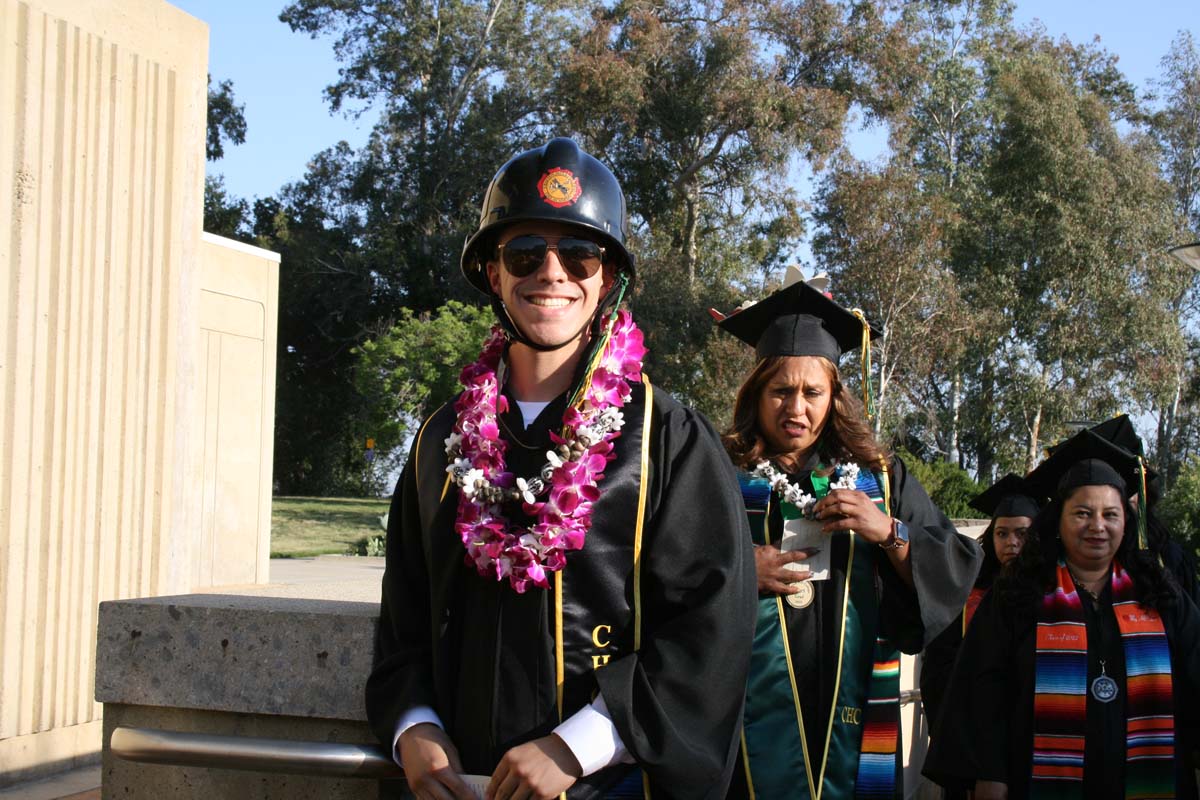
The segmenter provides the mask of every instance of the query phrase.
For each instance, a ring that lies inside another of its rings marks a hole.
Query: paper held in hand
[[[800,517],[784,520],[783,534],[780,549],[784,552],[803,550],[812,553],[805,561],[787,564],[786,568],[796,571],[812,571],[811,581],[823,581],[829,579],[830,563],[830,548],[829,535],[821,531],[822,523],[818,520],[812,520]]]
[[[486,789],[490,781],[490,776],[467,774],[460,774],[460,778],[467,784],[474,797],[484,800]]]

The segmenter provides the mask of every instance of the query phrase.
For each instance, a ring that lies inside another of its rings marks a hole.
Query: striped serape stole
[[[1087,634],[1081,600],[1063,560],[1056,569],[1057,583],[1055,591],[1044,596],[1040,607],[1037,634],[1032,792],[1033,798],[1082,798],[1088,681],[1087,670]],[[1171,664],[1167,640],[1159,614],[1137,604],[1133,583],[1120,564],[1114,561],[1112,580],[1113,609],[1121,635],[1126,664],[1126,799],[1175,797]]]

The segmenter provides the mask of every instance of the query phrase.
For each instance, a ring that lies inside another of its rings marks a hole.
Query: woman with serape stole
[[[1176,708],[1200,686],[1200,614],[1139,540],[1135,513],[1128,500],[1143,468],[1140,459],[1085,430],[1057,450],[1029,476],[1029,481],[1053,498],[1035,520],[1033,537],[984,598],[964,639],[923,772],[944,787],[974,789],[976,798],[1195,798],[1196,778],[1183,757],[1186,733],[1176,725]]]
[[[873,437],[860,405],[842,383],[836,365],[842,352],[863,346],[865,378],[869,378],[869,341],[874,332],[859,312],[848,311],[802,281],[718,322],[722,328],[754,347],[759,361],[738,392],[732,429],[724,441],[736,466],[754,541],[760,599],[746,703],[740,760],[729,798],[809,798],[900,797],[899,652],[915,652],[950,623],[965,601],[981,561],[977,545],[956,531],[899,459],[888,457]]]

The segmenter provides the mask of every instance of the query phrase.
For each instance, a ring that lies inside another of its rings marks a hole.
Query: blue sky
[[[173,4],[210,25],[209,71],[215,80],[232,79],[237,99],[244,104],[248,128],[246,144],[226,148],[225,159],[209,165],[209,174],[223,174],[228,190],[241,197],[269,196],[285,184],[302,176],[309,158],[342,139],[355,146],[365,142],[373,118],[369,113],[358,120],[330,113],[322,90],[336,78],[338,66],[329,39],[314,40],[295,32],[277,19],[283,0],[173,0]],[[1107,49],[1117,54],[1124,73],[1143,91],[1159,71],[1159,65],[1177,31],[1186,28],[1200,34],[1200,0],[1145,0],[1133,4],[1125,0],[1020,0],[1016,16],[1020,24],[1040,20],[1051,36],[1065,35],[1077,43],[1098,36]],[[880,137],[858,134],[851,141],[860,156],[872,155]]]

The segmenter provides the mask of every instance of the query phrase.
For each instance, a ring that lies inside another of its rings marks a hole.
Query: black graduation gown
[[[920,658],[919,686],[927,727],[932,732],[936,727],[936,722],[943,706],[943,699],[964,634],[964,611],[960,613],[946,629],[927,645]],[[945,791],[942,796],[948,800],[958,800],[966,797],[965,792]]]
[[[962,608],[980,568],[983,553],[975,541],[959,534],[898,457],[890,465],[891,515],[905,522],[909,530],[914,588],[909,588],[895,572],[883,548],[871,547],[876,571],[880,632],[904,653],[915,653],[947,626]],[[831,549],[830,580],[813,582],[815,593],[812,605],[798,610],[784,604],[789,646],[803,716],[809,763],[815,775],[823,760],[838,673],[844,591],[850,537],[836,534],[829,539]],[[778,501],[771,503],[767,524],[771,543],[778,547],[782,539],[783,522]],[[749,798],[745,770],[737,770],[728,798]],[[811,492],[809,476],[819,461],[815,456],[790,479]],[[866,677],[872,672],[872,641],[864,645],[857,669]],[[900,770],[902,748],[897,748],[897,793],[903,792]]]
[[[640,569],[641,647],[633,643],[634,567],[630,549],[638,500],[645,386],[635,385],[622,434],[614,443],[618,456],[607,468],[583,550],[568,554],[562,582],[573,590],[562,603],[567,661],[561,715],[556,699],[555,592],[531,587],[524,595],[464,564],[465,550],[454,530],[458,490],[442,491],[446,481],[444,444],[455,418],[452,402],[433,414],[422,429],[393,497],[374,670],[366,688],[367,716],[376,735],[390,747],[398,718],[409,708],[425,704],[436,709],[468,773],[490,774],[503,754],[514,745],[543,736],[601,692],[624,745],[647,775],[652,797],[714,798],[723,796],[734,762],[754,619],[755,581],[752,549],[733,471],[708,421],[655,388],[651,410]],[[551,446],[549,430],[560,426],[566,397],[559,397],[525,430],[515,401],[501,419],[510,470],[519,475],[537,475]],[[596,798],[635,769],[622,763],[579,780],[568,793],[571,798]],[[520,508],[505,508],[513,520],[522,519]]]
[[[944,707],[935,729],[922,773],[937,783],[955,791],[973,789],[976,780],[1007,782],[1009,800],[1031,796],[1036,654],[1036,619],[1028,613],[1019,618],[997,599],[995,589],[984,598],[965,635],[943,702]],[[1088,684],[1101,674],[1100,660],[1105,660],[1104,670],[1119,686],[1118,698],[1105,705],[1088,694],[1086,710],[1084,783],[1081,795],[1088,798],[1125,798],[1125,660],[1120,634],[1111,605],[1111,587],[1106,585],[1095,606],[1086,596],[1083,603],[1088,641]],[[1183,754],[1193,745],[1178,716],[1200,684],[1200,613],[1192,603],[1180,597],[1175,605],[1160,612],[1171,653],[1176,720],[1176,772],[1180,798],[1196,798],[1195,775]]]

